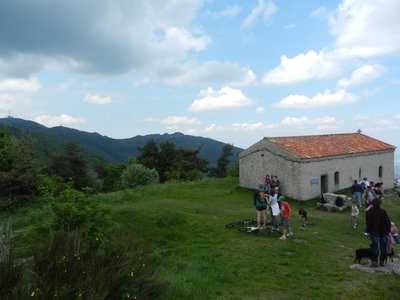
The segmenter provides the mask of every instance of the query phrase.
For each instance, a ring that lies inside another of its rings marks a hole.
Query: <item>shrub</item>
[[[130,163],[127,167],[121,174],[121,188],[131,188],[135,187],[139,185],[145,185],[152,184],[160,182],[158,172],[154,169],[150,169],[140,164],[134,163]]]
[[[22,278],[22,269],[20,265],[13,262],[13,246],[11,224],[10,220],[0,222],[0,299],[11,299],[15,292],[15,287],[18,285]]]
[[[55,230],[65,229],[63,230],[77,230],[75,229],[85,230],[89,235],[98,239],[106,232],[109,225],[109,218],[106,210],[98,205],[98,203],[90,199],[85,193],[77,191],[73,189],[67,189],[58,196],[52,205],[52,210],[54,217],[52,224],[52,228]]]
[[[118,240],[114,240],[104,245],[89,238],[84,230],[74,230],[70,231],[58,230],[47,243],[35,249],[31,270],[33,274],[25,287],[19,287],[25,294],[23,298],[40,299],[118,299],[126,298],[137,299],[150,299],[160,295],[165,289],[164,285],[156,281],[154,276],[155,272],[156,262],[151,260],[145,249],[136,246],[123,244]]]
[[[203,173],[199,170],[195,170],[197,169],[188,171],[186,180],[189,181],[193,181],[202,179],[204,177]]]

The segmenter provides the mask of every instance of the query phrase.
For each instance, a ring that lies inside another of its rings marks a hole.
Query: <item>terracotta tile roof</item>
[[[281,137],[266,137],[266,139],[280,147],[287,150],[301,159],[314,158],[361,153],[389,150],[393,150],[396,148],[391,145],[365,135],[360,133],[350,133],[346,134],[339,134],[321,135],[303,136]]]

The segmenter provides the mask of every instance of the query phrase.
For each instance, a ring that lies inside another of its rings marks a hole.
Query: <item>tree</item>
[[[121,174],[121,188],[133,188],[139,185],[145,185],[150,184],[159,183],[159,176],[156,170],[147,168],[139,163],[131,162],[127,167]]]
[[[43,167],[33,150],[31,137],[27,135],[23,135],[18,139],[11,137],[6,129],[2,128],[0,131],[0,209],[3,208],[20,205],[33,199],[36,194],[40,181],[40,175]]]
[[[136,157],[137,162],[145,166],[150,169],[155,168],[157,169],[159,165],[159,151],[156,140],[151,139],[142,147],[144,148],[137,147],[138,150],[140,154]]]
[[[140,154],[137,158],[137,162],[148,168],[155,168],[159,175],[161,183],[170,180],[192,180],[200,178],[207,170],[208,161],[198,157],[201,147],[196,149],[184,148],[179,148],[173,143],[169,141],[162,141],[159,148],[154,140],[149,140],[147,144],[142,148],[138,148]]]
[[[103,191],[108,192],[116,191],[120,189],[121,188],[120,183],[121,175],[127,166],[124,164],[113,164],[107,167],[107,175],[104,177],[103,182]]]
[[[60,153],[53,155],[52,160],[50,166],[51,173],[61,176],[64,180],[68,182],[72,182],[74,188],[78,190],[82,190],[86,187],[90,187],[91,185],[87,167],[83,154],[78,142],[72,141],[65,146],[64,153],[60,154]]]
[[[217,167],[210,170],[210,177],[225,178],[228,174],[229,158],[232,154],[233,145],[231,144],[225,144],[225,146],[223,147],[221,156],[218,158],[217,163]]]

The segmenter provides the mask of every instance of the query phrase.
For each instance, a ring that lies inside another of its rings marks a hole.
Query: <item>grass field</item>
[[[290,200],[293,209],[291,223],[295,236],[283,241],[279,240],[279,234],[268,234],[265,230],[258,234],[240,232],[236,229],[226,228],[226,224],[237,220],[254,219],[256,214],[252,201],[252,191],[238,187],[237,178],[202,181],[191,183],[174,183],[150,186],[109,194],[103,194],[92,197],[108,208],[115,227],[115,234],[129,241],[150,241],[150,248],[153,255],[161,259],[161,264],[158,269],[158,277],[169,286],[161,299],[399,299],[400,287],[400,277],[381,273],[366,273],[348,268],[354,262],[354,249],[362,247],[367,247],[369,243],[363,232],[365,222],[363,213],[360,213],[358,229],[353,229],[349,221],[350,211],[334,213],[316,209],[316,201],[310,201],[304,204],[309,216],[309,225],[305,230],[300,230],[300,221],[297,213],[300,203]],[[29,242],[29,233],[32,228],[45,221],[45,213],[38,206],[16,210],[12,215],[17,240]],[[385,198],[383,206],[388,212],[392,220],[400,225],[400,198],[390,196]],[[10,215],[3,213],[0,217],[4,218]]]

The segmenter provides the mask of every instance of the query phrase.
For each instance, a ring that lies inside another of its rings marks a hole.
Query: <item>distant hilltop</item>
[[[151,139],[160,142],[165,141],[169,141],[173,143],[178,147],[189,148],[196,148],[201,147],[199,156],[208,160],[211,167],[215,166],[218,159],[222,152],[225,143],[208,138],[188,135],[178,132],[171,134],[161,134],[139,135],[131,138],[121,139],[115,139],[95,133],[91,133],[62,126],[58,126],[49,128],[33,121],[18,118],[14,118],[9,115],[7,118],[0,118],[0,125],[10,128],[11,133],[23,130],[34,135],[34,137],[47,145],[53,144],[48,140],[50,139],[57,143],[58,142],[78,141],[81,147],[91,153],[101,156],[107,161],[113,163],[127,163],[130,159],[134,158],[139,154],[138,147],[142,147]],[[236,161],[238,153],[244,149],[233,147],[232,152],[231,163]]]

